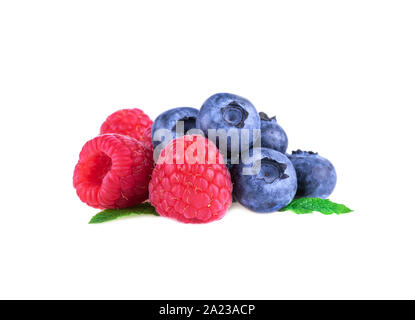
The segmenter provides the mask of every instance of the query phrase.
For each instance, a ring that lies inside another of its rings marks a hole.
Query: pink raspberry
[[[103,134],[87,142],[83,147],[80,153],[78,162],[75,168],[73,178],[73,184],[80,199],[90,206],[103,209],[110,208],[124,208],[138,204],[148,199],[148,185],[153,167],[153,163],[152,152],[141,143],[134,139],[129,137],[116,134]]]
[[[101,126],[100,133],[102,134],[111,133],[115,133],[125,135],[134,138],[148,146],[151,145],[151,131],[150,134],[150,142],[148,145],[148,133],[146,133],[146,129],[150,128],[150,132],[153,122],[143,111],[137,108],[133,109],[123,109],[115,112],[109,116],[106,120]]]
[[[220,219],[225,215],[232,202],[232,184],[229,172],[226,167],[222,157],[215,145],[208,139],[195,135],[179,137],[171,142],[162,150],[149,185],[150,201],[160,215],[172,218],[185,223],[205,223]]]

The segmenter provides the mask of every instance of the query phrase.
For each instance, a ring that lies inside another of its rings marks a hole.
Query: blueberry
[[[231,135],[234,134],[239,144],[239,148],[238,152],[247,150],[252,146],[259,135],[254,135],[254,129],[260,130],[260,118],[255,108],[250,101],[242,97],[228,93],[219,93],[212,96],[206,100],[200,110],[196,123],[196,127],[204,132],[206,137],[209,137],[208,133],[208,129],[223,129],[227,136],[222,138],[226,138],[227,152],[231,151]],[[214,137],[210,137],[215,143],[220,148],[219,140]],[[241,136],[245,136],[245,132],[247,134],[245,139],[241,140]],[[247,130],[242,134],[243,129]]]
[[[292,152],[292,154],[288,156],[292,162],[296,170],[298,182],[298,188],[296,196],[297,198],[302,197],[308,197],[327,198],[333,191],[335,187],[337,179],[335,168],[330,161],[313,152],[307,152],[298,150]]]
[[[267,148],[268,148],[284,153],[286,152],[288,145],[288,139],[286,134],[282,127],[278,125],[275,116],[270,118],[264,112],[260,112],[259,114],[261,121],[261,146]]]
[[[231,163],[231,157],[228,157],[226,160],[226,164],[225,164],[227,168],[230,171],[228,172],[232,172],[232,168],[234,164]],[[234,192],[232,195],[232,202],[237,202],[236,198],[235,197]],[[233,183],[233,178],[232,181]]]
[[[295,169],[287,157],[283,154],[277,151],[267,148],[259,148],[251,150],[252,156],[248,164],[241,163],[233,165],[231,170],[235,198],[244,206],[254,211],[263,213],[276,211],[288,205],[293,199],[296,193],[297,187],[297,181]],[[249,174],[246,171],[254,168],[258,168],[254,174]]]
[[[226,159],[224,158],[225,162],[226,160],[226,167],[227,167],[229,171],[231,171],[233,164],[231,163],[231,159],[233,158],[229,157],[227,158]]]
[[[166,146],[172,139],[176,138],[176,126],[179,120],[183,122],[184,132],[185,133],[189,130],[196,128],[196,119],[200,110],[188,107],[181,107],[168,110],[159,115],[155,120],[152,127],[152,141],[153,147],[156,153],[163,148],[156,148],[160,144],[162,144],[162,147]],[[168,130],[165,132],[159,131],[157,130],[163,129]],[[164,134],[168,132],[168,135]],[[158,131],[158,134],[155,133]]]

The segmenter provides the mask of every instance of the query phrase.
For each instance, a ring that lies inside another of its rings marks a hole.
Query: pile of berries
[[[220,219],[225,215],[233,201],[237,201],[250,210],[261,213],[278,211],[286,206],[296,197],[308,197],[327,198],[332,192],[336,184],[336,173],[332,164],[326,159],[313,152],[295,151],[287,155],[288,137],[274,117],[269,117],[263,112],[258,112],[249,100],[233,94],[219,93],[208,98],[199,110],[188,107],[175,108],[164,112],[153,121],[140,109],[123,109],[111,114],[101,126],[100,135],[86,143],[82,149],[73,175],[73,184],[80,199],[92,207],[103,209],[119,209],[134,206],[148,199],[159,214],[186,223],[206,223]]]

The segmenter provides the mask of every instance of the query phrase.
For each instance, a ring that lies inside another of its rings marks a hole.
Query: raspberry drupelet
[[[232,184],[229,172],[218,149],[209,139],[196,135],[191,135],[178,138],[170,142],[162,151],[156,165],[149,185],[150,201],[160,215],[178,220],[185,223],[205,223],[221,219],[226,213],[232,202]]]
[[[131,109],[125,109],[119,110],[108,116],[105,122],[101,126],[100,133],[103,134],[110,133],[114,133],[128,136],[138,140],[146,145],[152,145],[151,138],[151,129],[153,122],[143,111],[137,108]],[[149,128],[150,134],[145,130]]]
[[[83,147],[80,153],[78,162],[75,168],[73,178],[73,184],[80,199],[90,206],[101,209],[114,208],[123,208],[136,205],[148,199],[148,185],[153,167],[152,153],[151,150],[133,138],[116,134],[105,134],[88,141]]]

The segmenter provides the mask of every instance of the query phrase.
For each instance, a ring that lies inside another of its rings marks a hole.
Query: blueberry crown
[[[275,120],[276,122],[276,116],[270,117],[269,118],[267,114],[263,112],[259,112],[259,114],[260,120],[269,121]]]
[[[261,161],[261,163],[267,163],[271,165],[277,170],[277,174],[272,181],[273,181],[276,179],[283,180],[289,178],[289,176],[290,175],[286,174],[287,164],[279,162],[275,160],[268,158],[263,158]],[[265,177],[261,178],[266,181],[268,180],[266,178],[269,176],[266,173]]]
[[[318,153],[310,151],[303,151],[299,149],[295,151],[292,151],[292,154],[295,155],[318,155]]]
[[[231,101],[227,106],[222,108],[221,111],[223,120],[228,124],[237,128],[242,128],[244,127],[244,123],[247,118],[249,114],[244,108],[235,101]]]

